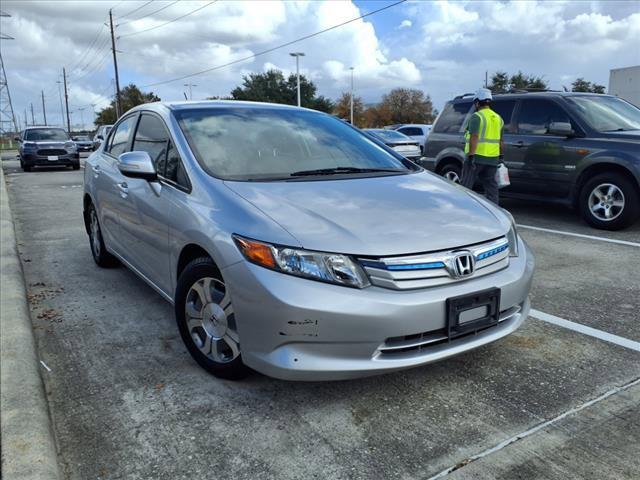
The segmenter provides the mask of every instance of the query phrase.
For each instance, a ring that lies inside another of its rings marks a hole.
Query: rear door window
[[[448,103],[433,128],[433,132],[438,133],[457,133],[459,132],[468,113],[471,107],[471,102],[461,102],[457,103]]]
[[[515,100],[497,100],[491,103],[491,109],[495,112],[500,115],[504,122],[506,130],[511,122],[511,121],[516,102]]]
[[[527,99],[522,101],[518,117],[518,133],[525,134],[543,135],[548,133],[548,129],[551,122],[558,122],[571,123],[571,119],[564,109],[554,102],[550,100],[540,99]]]

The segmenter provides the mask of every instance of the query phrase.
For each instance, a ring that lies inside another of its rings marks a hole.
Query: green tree
[[[255,101],[297,105],[297,77],[292,74],[286,79],[281,71],[273,69],[263,73],[253,73],[243,77],[243,83],[231,91],[231,99],[238,100]],[[318,89],[313,82],[302,75],[300,76],[301,106],[327,112],[331,112],[333,108],[333,102],[325,97],[316,95]]]
[[[158,96],[151,92],[147,93],[142,92],[136,85],[131,84],[121,89],[120,94],[122,109],[122,113],[123,113],[136,106],[141,104],[159,101],[161,100]],[[94,123],[97,125],[107,125],[115,123],[117,119],[115,103],[115,99],[111,101],[110,105],[99,112]]]
[[[605,92],[605,86],[601,85],[584,80],[585,79],[579,76],[572,84],[571,92],[586,92],[604,94]]]
[[[504,93],[516,89],[535,89],[544,90],[548,88],[548,84],[541,76],[537,76],[525,74],[519,71],[515,74],[509,76],[508,72],[498,71],[492,75],[492,82],[488,88],[494,93]]]
[[[350,119],[350,93],[346,92],[343,92],[340,98],[336,100],[332,113],[342,119]],[[354,96],[353,106],[354,114],[354,124],[359,127],[363,126],[365,109],[362,97]]]
[[[392,123],[426,123],[428,124],[433,122],[434,118],[432,102],[429,95],[425,95],[423,91],[415,89],[397,88],[384,95],[381,102],[376,108],[381,112],[388,112],[391,116]]]

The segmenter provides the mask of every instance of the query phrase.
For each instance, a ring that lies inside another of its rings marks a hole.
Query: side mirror
[[[104,140],[104,137],[102,135],[98,135],[97,137],[96,135],[96,139],[102,141]]]
[[[72,137],[71,140],[75,142],[76,141],[78,141],[78,138],[76,137]]]
[[[18,142],[21,142],[22,141],[20,137],[16,136],[15,138],[14,136],[14,140]]]
[[[133,151],[131,152],[125,152],[118,157],[118,170],[125,176],[131,178],[140,178],[152,182],[157,180],[157,173],[153,161],[147,152],[141,151]]]
[[[570,123],[566,122],[551,122],[548,128],[548,133],[554,135],[563,136],[568,137],[574,135],[575,133]]]

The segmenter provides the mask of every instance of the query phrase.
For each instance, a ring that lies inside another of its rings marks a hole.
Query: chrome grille
[[[361,264],[369,276],[371,283],[380,287],[398,290],[418,289],[443,285],[481,276],[495,272],[507,267],[509,263],[509,243],[507,237],[501,237],[492,241],[452,250],[407,256],[376,258],[358,258]],[[455,257],[462,252],[469,252],[474,260],[474,272],[470,275],[459,278],[456,274]]]
[[[485,330],[497,327],[497,324],[488,326],[460,335],[452,339],[448,338],[446,328],[405,336],[388,338],[377,350],[376,355],[378,359],[395,359],[404,354],[409,354],[413,355],[422,351],[427,353],[428,349],[444,343],[456,342],[458,340],[472,336]],[[515,316],[521,312],[521,305],[517,305],[500,312],[498,324],[514,320]]]

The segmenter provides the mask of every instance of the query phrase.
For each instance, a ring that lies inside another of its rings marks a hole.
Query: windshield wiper
[[[362,173],[385,172],[403,173],[406,170],[386,168],[369,168],[347,167],[334,167],[332,168],[318,169],[297,171],[290,174],[290,176],[305,176],[326,175],[330,175],[348,173]]]

